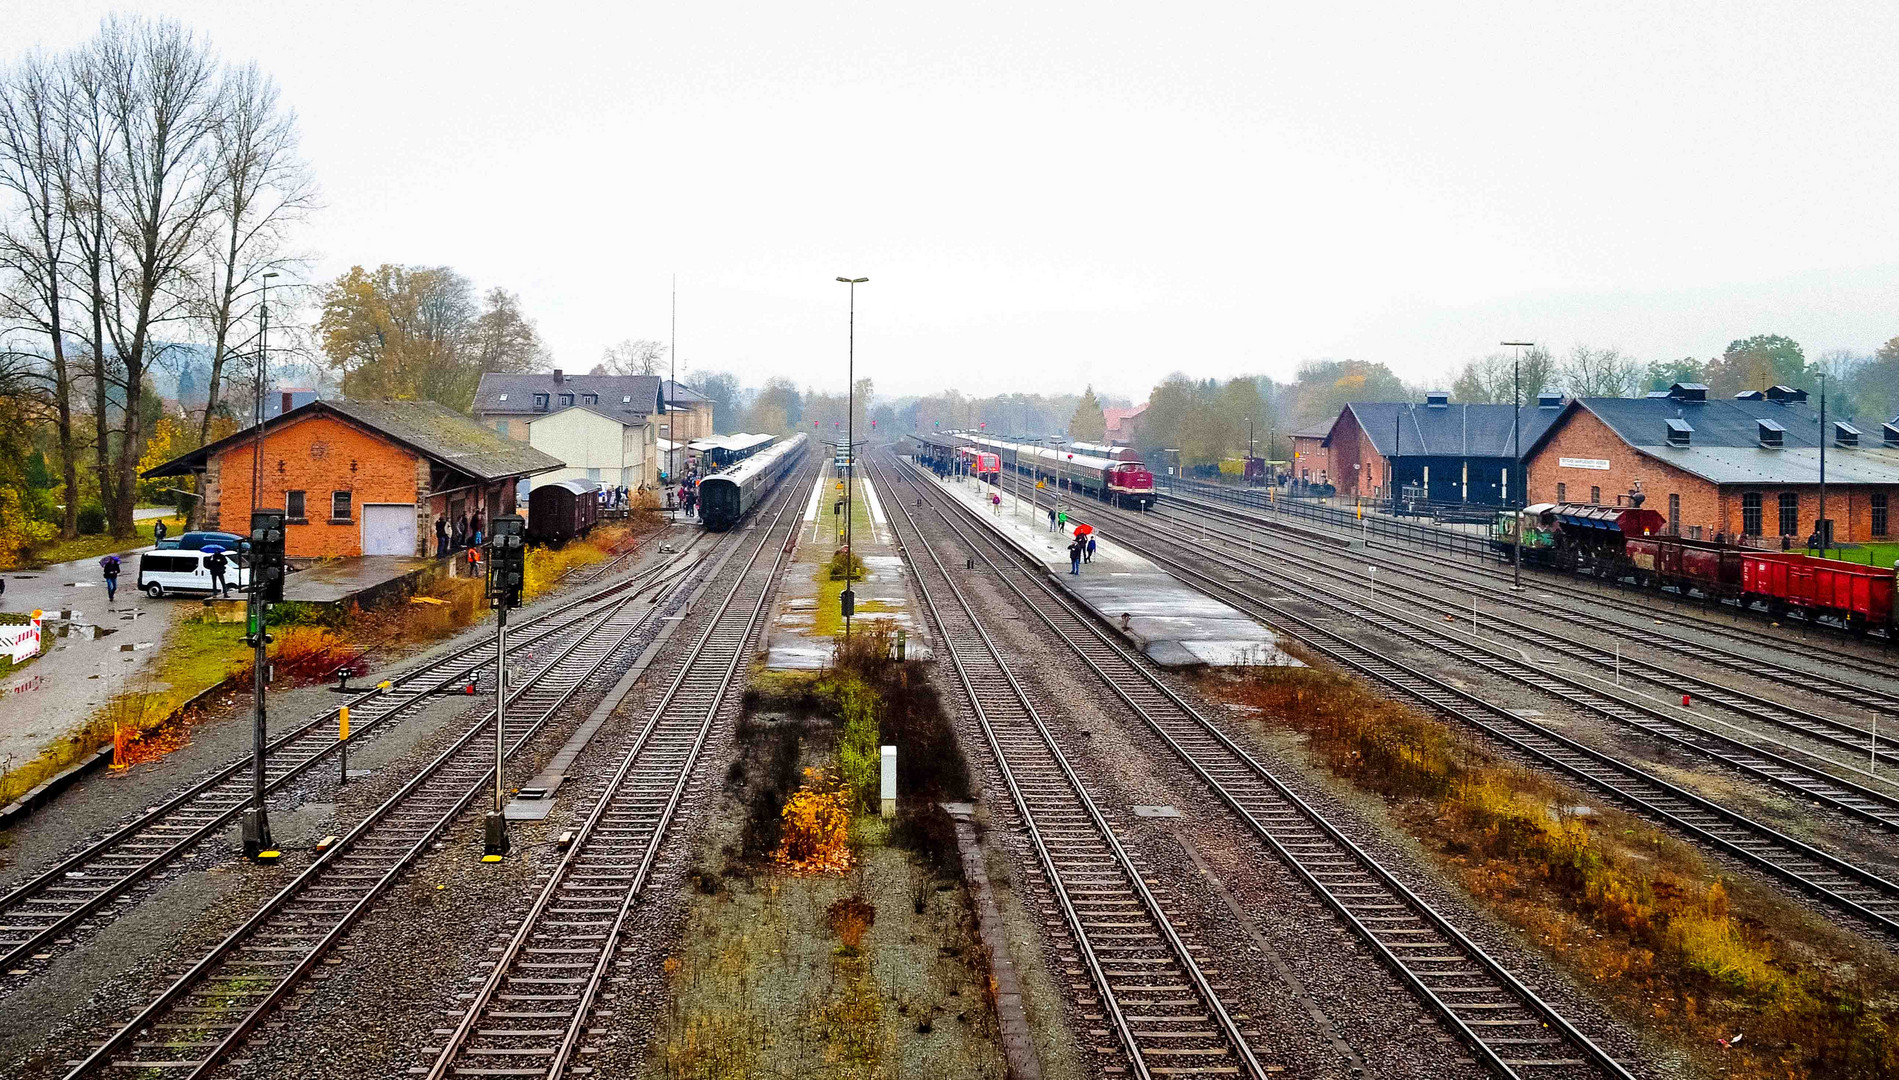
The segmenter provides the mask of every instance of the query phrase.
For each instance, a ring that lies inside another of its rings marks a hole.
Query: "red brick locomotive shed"
[[[285,509],[289,517],[285,552],[294,559],[387,555],[428,556],[433,551],[435,519],[444,516],[451,522],[479,510],[485,520],[515,512],[515,484],[520,478],[563,467],[560,461],[434,402],[318,400],[265,421],[261,434],[263,477],[258,505]],[[186,454],[145,473],[146,478],[205,474],[204,528],[248,533],[253,467],[254,427]]]
[[[1802,547],[1819,529],[1819,482],[1822,433],[1818,411],[1803,392],[1784,387],[1739,398],[1709,400],[1705,386],[1678,383],[1667,392],[1642,399],[1584,398],[1571,402],[1540,438],[1524,447],[1530,502],[1613,504],[1640,483],[1648,507],[1663,514],[1666,532],[1694,539],[1771,547]],[[1874,428],[1829,417],[1826,426],[1827,516],[1835,543],[1865,543],[1891,540],[1899,523],[1890,518],[1899,494],[1899,428],[1887,423]]]

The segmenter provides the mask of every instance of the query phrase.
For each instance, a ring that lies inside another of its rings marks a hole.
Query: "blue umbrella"
[[[228,549],[218,544],[207,544],[200,549],[203,553],[207,554],[222,553]]]

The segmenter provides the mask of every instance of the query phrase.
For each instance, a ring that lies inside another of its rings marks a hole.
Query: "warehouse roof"
[[[1521,445],[1526,455],[1562,411],[1526,403],[1519,413],[1511,404],[1474,403],[1437,405],[1389,402],[1357,402],[1347,404],[1326,435],[1327,446],[1345,416],[1352,415],[1380,456],[1478,457],[1505,458],[1514,456],[1514,426],[1520,415]]]
[[[317,400],[265,421],[263,434],[310,417],[328,413],[412,450],[434,462],[481,481],[538,474],[563,467],[563,462],[526,444],[508,438],[462,414],[431,401],[362,400]],[[180,456],[143,474],[147,478],[188,474],[203,469],[209,458],[250,439],[256,430],[252,427]]]
[[[1526,444],[1526,456],[1533,453],[1577,412],[1589,412],[1634,449],[1717,484],[1818,484],[1822,432],[1818,409],[1810,402],[1798,399],[1694,398],[1695,385],[1679,384],[1667,396],[1636,398],[1580,398],[1565,409],[1557,424],[1548,427],[1534,445]],[[1883,425],[1828,416],[1827,478],[1829,482],[1899,484],[1899,450],[1883,445],[1878,434]],[[1779,447],[1762,446],[1764,432],[1779,438]],[[1857,436],[1858,446],[1842,445],[1836,435]]]

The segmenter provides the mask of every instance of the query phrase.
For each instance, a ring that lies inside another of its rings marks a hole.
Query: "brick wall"
[[[1602,503],[1611,505],[1639,479],[1647,497],[1644,505],[1668,516],[1671,494],[1679,497],[1679,528],[1687,536],[1698,525],[1703,539],[1743,534],[1745,493],[1759,492],[1762,504],[1761,536],[1771,545],[1780,536],[1779,499],[1782,492],[1792,492],[1797,498],[1796,546],[1803,544],[1819,515],[1818,482],[1811,484],[1716,485],[1629,446],[1605,424],[1585,409],[1569,412],[1526,466],[1529,502],[1589,502],[1591,486],[1601,487]],[[1828,485],[1828,511],[1837,541],[1853,543],[1899,538],[1899,487],[1876,488],[1861,486]],[[1872,535],[1871,492],[1885,490],[1892,515],[1885,538]],[[1561,466],[1561,458],[1609,461],[1610,469],[1603,470]],[[1558,484],[1567,486],[1559,497]]]
[[[1341,494],[1369,497],[1381,496],[1388,477],[1386,461],[1376,450],[1372,442],[1359,427],[1354,413],[1345,412],[1335,426],[1332,433],[1329,464],[1333,472],[1332,481]]]
[[[367,503],[416,503],[428,487],[428,463],[411,452],[332,416],[320,415],[300,419],[266,433],[263,444],[263,481],[259,506],[285,508],[287,491],[305,491],[304,523],[289,525],[286,543],[287,554],[294,559],[361,555],[361,507]],[[206,519],[225,531],[248,533],[251,502],[252,444],[246,440],[220,453],[207,467],[207,482],[216,492],[214,504],[208,499]],[[351,493],[351,519],[339,522],[330,521],[332,492],[347,491]]]
[[[1290,466],[1291,474],[1295,479],[1303,479],[1315,483],[1331,481],[1336,482],[1336,477],[1330,465],[1330,452],[1322,446],[1323,439],[1319,437],[1304,437],[1294,436],[1292,440],[1292,449],[1296,456]]]

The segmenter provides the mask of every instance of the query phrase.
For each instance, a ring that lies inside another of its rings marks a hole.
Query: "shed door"
[[[416,507],[411,504],[368,504],[363,507],[363,539],[362,550],[364,555],[400,555],[413,556],[416,551]]]

